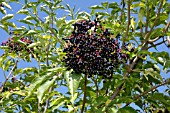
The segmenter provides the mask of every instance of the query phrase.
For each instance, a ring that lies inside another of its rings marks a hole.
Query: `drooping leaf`
[[[46,75],[36,77],[29,87],[28,88],[28,96],[27,94],[26,99],[29,98],[40,85],[41,83],[42,85],[42,82],[46,80],[46,78],[47,80],[50,75],[51,77],[51,73],[47,73]]]
[[[138,17],[140,22],[144,23],[143,19],[144,17],[144,8],[141,7],[138,13]]]
[[[71,94],[71,98],[74,98],[75,97],[75,93],[78,87],[81,80],[81,75],[75,74],[71,74],[71,72],[70,71],[66,71],[64,75],[65,75],[65,77],[69,91]],[[74,103],[73,100],[72,103]]]
[[[42,100],[45,93],[47,93],[49,89],[55,81],[57,77],[58,76],[53,76],[53,79],[51,80],[46,81],[45,83],[40,86],[37,90],[37,97],[40,103],[43,103],[43,100]]]

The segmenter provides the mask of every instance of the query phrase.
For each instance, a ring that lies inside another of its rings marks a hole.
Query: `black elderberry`
[[[33,52],[33,48],[28,49],[27,46],[31,44],[32,42],[33,44],[33,41],[28,39],[27,37],[23,37],[19,40],[25,43],[25,45],[21,43],[15,42],[13,38],[10,38],[6,41],[1,43],[1,46],[7,46],[9,48],[9,52],[10,52],[20,53],[18,52],[23,53],[22,51],[25,50],[24,52],[25,52],[25,51],[29,54]],[[17,34],[16,34],[14,35],[19,35]]]
[[[96,18],[94,21],[89,20],[85,20],[79,21],[73,24],[74,28],[72,35],[68,38],[63,38],[63,40],[69,45],[68,47],[64,48],[63,52],[66,52],[66,56],[63,61],[68,70],[72,68],[73,69],[75,73],[82,73],[90,75],[87,77],[92,77],[93,74],[103,76],[104,78],[108,78],[112,77],[113,74],[115,69],[119,66],[122,61],[120,60],[127,60],[127,58],[126,54],[122,53],[122,50],[118,48],[120,48],[120,44],[117,39],[111,38],[110,37],[111,34],[114,34],[109,31],[109,29],[105,29],[103,28],[100,20]],[[118,34],[116,38],[120,37],[119,36]],[[96,29],[91,29],[93,27]]]

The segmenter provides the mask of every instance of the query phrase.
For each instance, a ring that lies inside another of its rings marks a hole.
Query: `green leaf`
[[[0,11],[2,14],[6,14],[6,12],[5,8],[1,7],[0,6]]]
[[[103,7],[107,8],[108,6],[108,2],[106,1],[107,2],[103,2],[101,3]]]
[[[34,25],[31,21],[27,20],[20,20],[18,21],[26,24],[31,25],[33,26]]]
[[[58,76],[53,76],[53,79],[51,80],[46,81],[45,83],[40,86],[37,90],[37,97],[40,103],[43,103],[42,99],[45,93],[47,93],[49,89],[54,83],[57,77]]]
[[[16,27],[15,23],[11,22],[5,22],[4,24],[5,26],[9,26],[15,28],[16,28]]]
[[[113,2],[111,3],[110,3],[108,7],[113,9],[118,8],[119,8],[119,4],[118,6],[117,2]]]
[[[96,107],[106,102],[108,100],[104,97],[102,96],[98,96],[100,97],[97,97],[95,102],[94,105]]]
[[[144,10],[144,8],[141,7],[138,13],[138,17],[140,22],[144,23],[143,19],[144,17],[144,13],[145,15]]]
[[[58,98],[53,100],[51,103],[50,107],[51,107],[55,105],[57,105],[67,99],[63,98],[65,97],[58,97]]]
[[[52,111],[59,108],[61,106],[67,101],[66,98],[62,97],[58,97],[57,99],[53,100],[50,106],[52,110],[50,111]]]
[[[11,63],[11,60],[8,60],[5,65],[4,69],[5,71],[8,70]]]
[[[7,32],[8,32],[8,27],[4,25],[0,25],[0,29],[1,28]]]
[[[90,9],[96,9],[102,10],[106,9],[102,6],[96,5],[92,6],[91,5]]]
[[[0,21],[2,22],[8,20],[8,19],[12,19],[14,16],[14,14],[8,14],[3,17],[2,18]]]
[[[108,108],[107,112],[108,110],[108,113],[117,113],[119,111],[117,109],[112,107],[113,108],[109,107],[111,108]]]
[[[9,9],[12,9],[10,5],[5,2],[2,2],[3,5]]]
[[[71,72],[70,71],[66,71],[64,75],[64,76],[66,80],[69,91],[71,93],[71,100],[73,101],[71,101],[73,105],[74,101],[72,99],[73,98],[75,97],[75,94],[81,80],[81,75],[77,74],[71,74]]]
[[[131,20],[131,25],[134,31],[136,28],[136,23],[133,17]]]
[[[40,40],[39,42],[31,43],[31,44],[26,47],[28,48],[32,48],[37,46],[42,43],[40,42]]]
[[[84,12],[79,12],[77,18],[80,18],[80,16],[87,16],[89,19],[91,15],[89,13],[82,11]]]
[[[46,75],[36,77],[32,83],[31,81],[31,84],[28,89],[28,96],[27,94],[26,99],[29,98],[40,85],[41,83],[42,85],[42,82],[46,80],[46,78],[47,80],[50,75],[51,77],[51,73],[47,73]]]
[[[158,103],[158,101],[167,106],[170,106],[170,97],[166,95],[165,95],[162,93],[156,93],[154,94],[150,97],[148,98]]]
[[[22,9],[18,11],[17,14],[27,14],[25,15],[29,14],[29,11],[27,9]]]
[[[170,68],[170,60],[167,60],[165,64],[164,69],[166,69]]]
[[[48,10],[46,9],[48,8],[42,7],[41,6],[41,11],[42,11],[48,14],[49,15],[50,15],[50,11]]]
[[[122,107],[124,108],[119,109],[117,113],[137,113],[137,111],[135,111],[135,109],[131,107],[127,106],[126,107]]]
[[[27,35],[31,35],[36,34],[39,33],[34,30],[29,30],[27,34]]]

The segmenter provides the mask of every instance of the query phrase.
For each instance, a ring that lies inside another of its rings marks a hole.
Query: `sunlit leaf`
[[[127,106],[126,107],[120,108],[117,113],[137,113],[137,111],[135,111],[135,109],[131,107]]]
[[[8,14],[3,17],[2,18],[0,21],[2,22],[13,18],[14,16],[14,14]]]
[[[3,5],[9,9],[12,9],[10,5],[5,2],[2,2]]]
[[[93,6],[91,6],[90,9],[97,9],[104,10],[104,7],[103,6],[95,5]]]
[[[27,14],[25,15],[29,14],[29,11],[27,9],[22,9],[18,11],[17,14]]]
[[[6,12],[5,8],[1,7],[0,6],[0,11],[2,14],[6,14]]]

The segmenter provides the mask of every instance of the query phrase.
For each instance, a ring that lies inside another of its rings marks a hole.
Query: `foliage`
[[[0,75],[4,75],[5,81],[1,84],[0,95],[0,112],[30,112],[37,113],[60,112],[64,113],[85,112],[89,113],[93,112],[98,113],[123,113],[152,112],[157,113],[166,112],[170,112],[170,79],[169,75],[170,69],[170,56],[169,51],[160,51],[157,49],[159,45],[162,47],[166,48],[167,43],[166,36],[170,36],[170,31],[169,27],[170,21],[168,20],[170,12],[170,3],[166,0],[122,0],[120,4],[116,2],[102,2],[101,5],[96,5],[89,7],[91,9],[91,13],[76,11],[75,7],[71,8],[69,4],[65,4],[62,0],[39,0],[32,2],[28,0],[21,1],[17,0],[0,1],[0,15],[3,15],[0,21],[0,28],[10,34],[12,33],[11,37],[6,43],[2,41],[1,49],[5,51],[0,57],[0,66],[4,73]],[[94,74],[89,78],[87,78],[88,75],[74,73],[72,69],[68,70],[63,60],[66,55],[63,51],[67,43],[61,39],[70,37],[74,29],[72,24],[81,20],[94,20],[96,13],[99,19],[103,22],[102,26],[110,31],[113,38],[120,36],[122,50],[124,50],[124,44],[128,43],[127,51],[122,51],[129,56],[129,57],[127,62],[122,62],[121,66],[117,67],[116,71],[112,77],[108,79]],[[15,14],[7,13],[12,10],[11,4],[22,5],[22,8]],[[19,63],[28,63],[32,62],[32,67],[24,67],[19,65]],[[63,17],[58,17],[57,12],[60,11],[64,13]],[[18,15],[22,15],[20,19],[16,21],[14,20]],[[164,91],[157,89],[162,86],[165,90]],[[10,45],[17,45],[14,47],[11,48]],[[23,41],[24,36],[27,40]],[[44,19],[41,15],[45,15]],[[22,26],[17,25],[18,22]],[[134,51],[130,51],[133,47]]]

